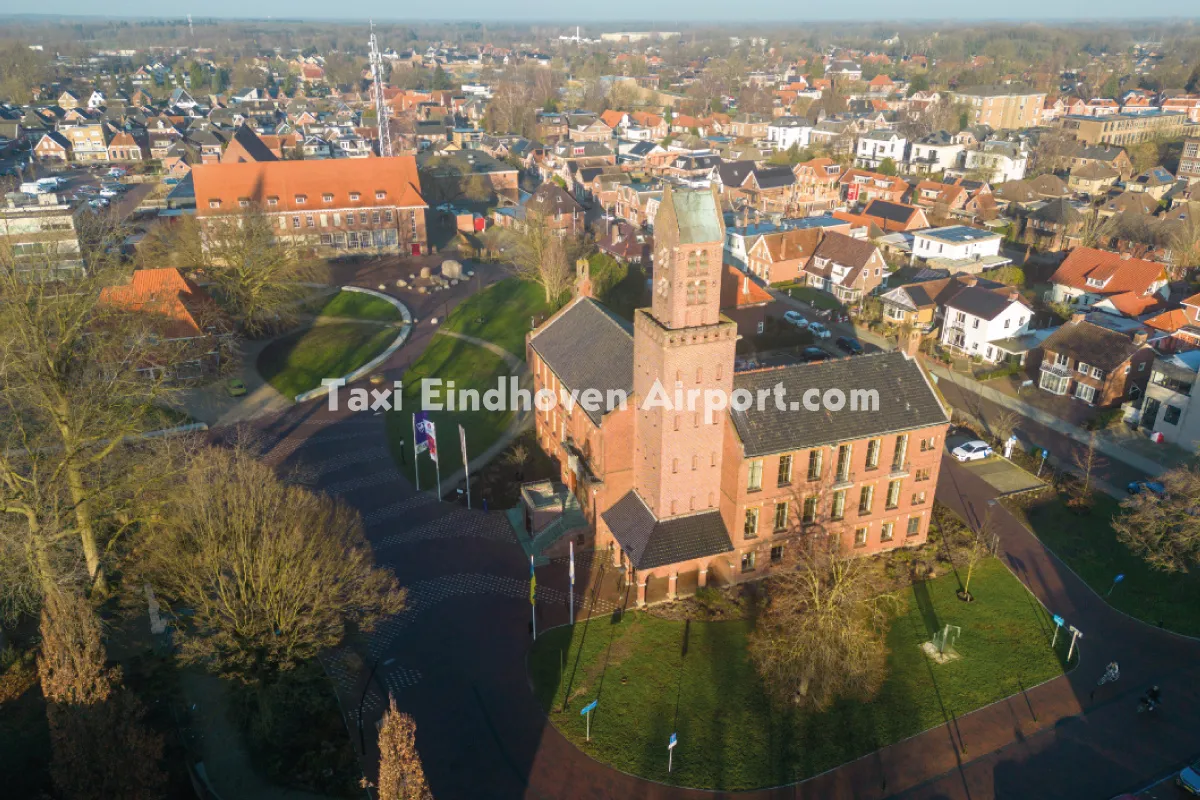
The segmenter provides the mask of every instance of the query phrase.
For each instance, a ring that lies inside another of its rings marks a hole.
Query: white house
[[[907,167],[909,171],[921,174],[932,174],[957,167],[965,146],[954,141],[952,135],[942,129],[915,140],[912,144]]]
[[[1195,451],[1200,444],[1200,402],[1193,406],[1191,402],[1193,395],[1200,391],[1200,349],[1154,359],[1139,419],[1140,426],[1149,432],[1161,433],[1165,441],[1179,446],[1189,451]]]
[[[963,169],[966,175],[981,174],[985,180],[995,184],[1024,179],[1029,156],[1021,145],[1010,142],[994,140],[985,142],[976,150],[967,150]]]
[[[914,235],[912,260],[920,259],[979,260],[989,256],[994,257],[999,255],[1002,238],[1001,234],[962,225],[916,231]]]
[[[996,342],[1022,336],[1028,333],[1032,312],[1014,289],[997,290],[971,286],[959,292],[946,302],[940,342],[945,347],[968,356],[978,356],[991,364],[1004,360],[1008,351],[996,346]]]
[[[812,124],[806,117],[784,116],[774,119],[767,127],[767,140],[776,150],[783,151],[790,149],[794,145],[799,148],[807,148],[811,142]]]
[[[96,109],[104,107],[106,100],[104,95],[99,91],[93,91],[88,99],[87,106],[90,109]]]
[[[858,137],[856,149],[856,166],[872,170],[878,168],[885,159],[890,159],[898,168],[906,159],[908,139],[891,129],[876,129]]]

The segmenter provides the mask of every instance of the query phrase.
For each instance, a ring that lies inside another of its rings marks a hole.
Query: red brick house
[[[1136,400],[1143,396],[1156,351],[1147,344],[1148,334],[1145,329],[1122,330],[1113,327],[1114,318],[1104,313],[1086,315],[1079,313],[1047,338],[1031,355],[1028,365],[1038,376],[1038,387],[1052,394],[1071,397],[1101,408],[1115,406],[1129,400]]]
[[[761,235],[748,248],[746,260],[747,270],[766,283],[771,284],[795,281],[802,278],[805,268],[822,239],[822,231],[817,228],[773,232]]]
[[[109,142],[108,147],[110,161],[141,161],[145,160],[147,153],[146,149],[139,143],[132,133],[122,131],[115,134]]]
[[[1171,309],[1144,321],[1145,325],[1158,333],[1168,335],[1165,339],[1160,338],[1156,344],[1161,351],[1170,352],[1200,348],[1200,293],[1182,300],[1179,308]]]
[[[925,542],[948,417],[919,366],[905,354],[893,352],[734,374],[735,323],[720,313],[724,227],[718,202],[711,192],[667,188],[656,221],[656,277],[651,308],[637,310],[632,326],[590,297],[580,295],[527,337],[527,358],[536,389],[625,394],[627,404],[549,408],[534,415],[539,443],[560,464],[561,476],[586,518],[585,541],[625,571],[639,605],[677,596],[713,582],[728,585],[769,574],[804,537],[818,533],[836,538],[847,552],[867,554]],[[835,389],[859,397],[863,407],[851,412],[849,404],[803,412],[781,411],[772,403],[709,414],[647,401],[663,385],[685,385],[690,390],[770,396],[777,384],[787,397],[821,397]]]
[[[39,139],[33,149],[33,159],[44,163],[48,162],[65,163],[71,160],[71,145],[68,139],[56,131],[47,131]]]
[[[807,285],[832,294],[843,303],[849,304],[858,302],[883,283],[887,265],[878,247],[869,241],[859,239],[837,232],[830,232],[824,236],[805,268],[804,275]]]
[[[540,185],[525,203],[525,214],[540,217],[553,230],[561,234],[576,235],[585,232],[585,213],[581,204],[568,192],[553,181]]]

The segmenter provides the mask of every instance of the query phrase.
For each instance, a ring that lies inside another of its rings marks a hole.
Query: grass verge
[[[317,387],[322,379],[343,376],[366,363],[386,349],[401,331],[395,328],[349,322],[315,326],[299,331],[271,342],[258,356],[257,370],[271,385],[288,398]]]
[[[589,755],[618,769],[658,781],[691,787],[727,790],[752,789],[792,782],[821,772],[984,706],[1061,674],[1065,647],[1050,649],[1052,624],[1043,608],[1002,564],[991,558],[978,567],[970,585],[977,602],[965,604],[956,599],[957,580],[951,575],[913,586],[902,593],[901,606],[888,631],[888,679],[871,703],[840,701],[823,713],[773,708],[746,653],[751,621],[681,623],[641,613],[628,613],[615,625],[609,616],[550,631],[539,637],[529,659],[536,695],[555,726]],[[928,660],[919,647],[946,624],[961,626],[957,660],[940,665]],[[585,741],[585,721],[579,709],[597,697],[600,703],[592,719],[590,742]],[[673,772],[668,775],[666,743],[671,732],[679,733]]]
[[[777,287],[795,299],[803,301],[816,308],[834,311],[845,311],[845,306],[832,295],[818,290],[812,287],[793,284],[785,284]]]
[[[1082,515],[1068,508],[1061,497],[1052,491],[1037,495],[1018,496],[1002,500],[1006,507],[1095,591],[1104,596],[1112,588],[1115,576],[1122,573],[1125,577],[1105,599],[1110,605],[1141,620],[1179,633],[1200,636],[1200,574],[1194,572],[1169,574],[1154,570],[1117,540],[1111,521],[1120,511],[1119,501],[1097,491],[1090,513]]]
[[[443,327],[447,330],[482,339],[494,343],[521,359],[525,359],[525,336],[531,329],[531,319],[540,323],[555,310],[545,302],[545,291],[538,285],[515,278],[506,278],[465,300],[451,312]]]
[[[411,481],[414,477],[413,468],[412,412],[421,408],[421,380],[427,378],[440,378],[445,386],[453,380],[455,390],[476,388],[480,393],[498,386],[500,378],[509,376],[509,369],[503,359],[486,349],[454,337],[437,336],[405,373],[402,410],[387,412],[385,423],[389,445],[398,467]],[[458,439],[458,424],[464,425],[470,457],[479,455],[498,439],[508,427],[513,417],[512,411],[486,411],[481,406],[478,410],[429,412],[429,417],[437,427],[441,475],[446,478],[463,466]],[[433,487],[436,469],[427,456],[421,455],[421,484],[426,488]],[[449,492],[453,487],[447,485],[442,488]]]
[[[394,305],[377,297],[359,292],[340,291],[317,309],[316,313],[320,316],[386,322],[400,320],[400,312]]]

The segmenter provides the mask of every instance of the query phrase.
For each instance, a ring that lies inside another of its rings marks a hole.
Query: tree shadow
[[[941,630],[941,624],[931,599],[927,583],[923,581],[914,581],[912,585],[912,592],[926,630],[926,634],[931,637]]]

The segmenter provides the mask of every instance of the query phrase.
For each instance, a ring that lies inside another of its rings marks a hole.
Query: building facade
[[[998,130],[1013,130],[1038,126],[1047,93],[1004,85],[966,88],[951,93],[951,102],[967,105],[968,120],[971,125],[985,125]]]
[[[1062,118],[1062,129],[1079,141],[1089,144],[1110,144],[1123,145],[1134,144],[1157,138],[1175,138],[1185,135],[1192,127],[1186,114],[1172,112],[1120,114],[1098,117],[1072,115]]]
[[[427,205],[422,196],[415,162],[412,156],[351,160],[302,160],[209,164],[198,165],[192,170],[196,199],[196,216],[205,230],[254,208],[267,215],[278,237],[315,252],[386,252],[418,255],[428,252],[425,218]]]

